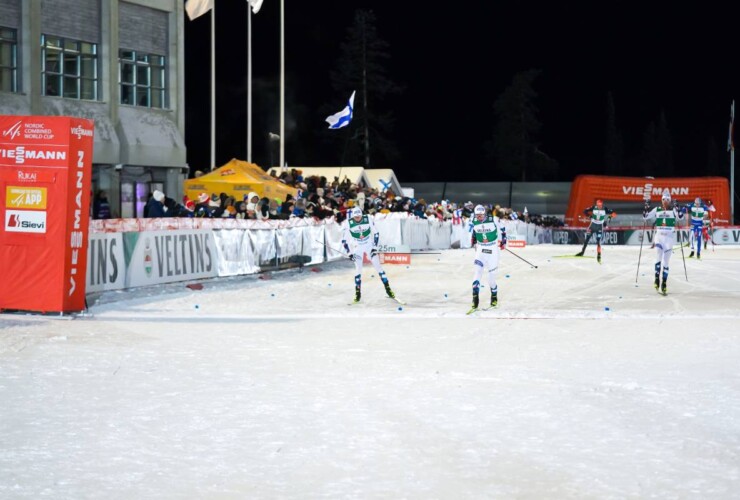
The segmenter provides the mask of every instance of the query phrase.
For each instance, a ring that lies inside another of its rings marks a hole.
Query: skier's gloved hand
[[[346,241],[344,240],[342,240],[342,244],[346,254],[350,254],[351,252],[349,247]]]
[[[356,255],[354,254],[349,254],[348,256],[349,260],[353,261],[353,263],[356,259]]]
[[[502,228],[501,236],[501,240],[500,241],[499,246],[502,250],[505,249],[507,241],[507,238],[505,229]]]
[[[373,246],[374,248],[378,246],[379,237],[379,233],[375,233],[373,237]]]

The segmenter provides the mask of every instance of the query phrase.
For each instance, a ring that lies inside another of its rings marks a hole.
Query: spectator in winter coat
[[[167,210],[164,204],[165,198],[164,193],[158,190],[155,190],[152,195],[152,197],[147,203],[145,209],[146,217],[148,218],[167,217]]]
[[[106,192],[103,190],[99,190],[96,195],[93,204],[93,219],[111,219],[111,213],[110,206],[108,201]]]

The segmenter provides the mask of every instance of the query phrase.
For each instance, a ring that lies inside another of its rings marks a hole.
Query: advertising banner
[[[71,312],[85,310],[85,300],[90,192],[94,126],[92,120],[55,116],[6,116],[0,116],[0,233],[0,274],[7,285],[0,289],[0,309],[24,310],[40,312]]]
[[[124,251],[123,237],[121,233],[91,233],[89,238],[87,284],[86,293],[121,289],[125,288],[126,266]]]
[[[125,253],[130,256],[127,266],[126,287],[136,287],[214,277],[218,275],[217,252],[213,232],[209,230],[177,230],[175,231],[150,231],[139,233],[127,233],[124,239]]]

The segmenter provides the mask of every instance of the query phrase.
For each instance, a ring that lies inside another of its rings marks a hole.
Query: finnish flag
[[[327,117],[325,121],[329,123],[329,129],[338,129],[347,126],[350,122],[352,118],[353,113],[355,92],[354,91],[349,99],[348,105],[341,111]]]

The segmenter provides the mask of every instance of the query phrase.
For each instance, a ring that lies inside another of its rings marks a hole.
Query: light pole
[[[280,135],[273,133],[274,132],[269,132],[268,136],[269,142],[270,164],[270,168],[274,167],[273,152],[273,143],[279,141],[280,141]]]

